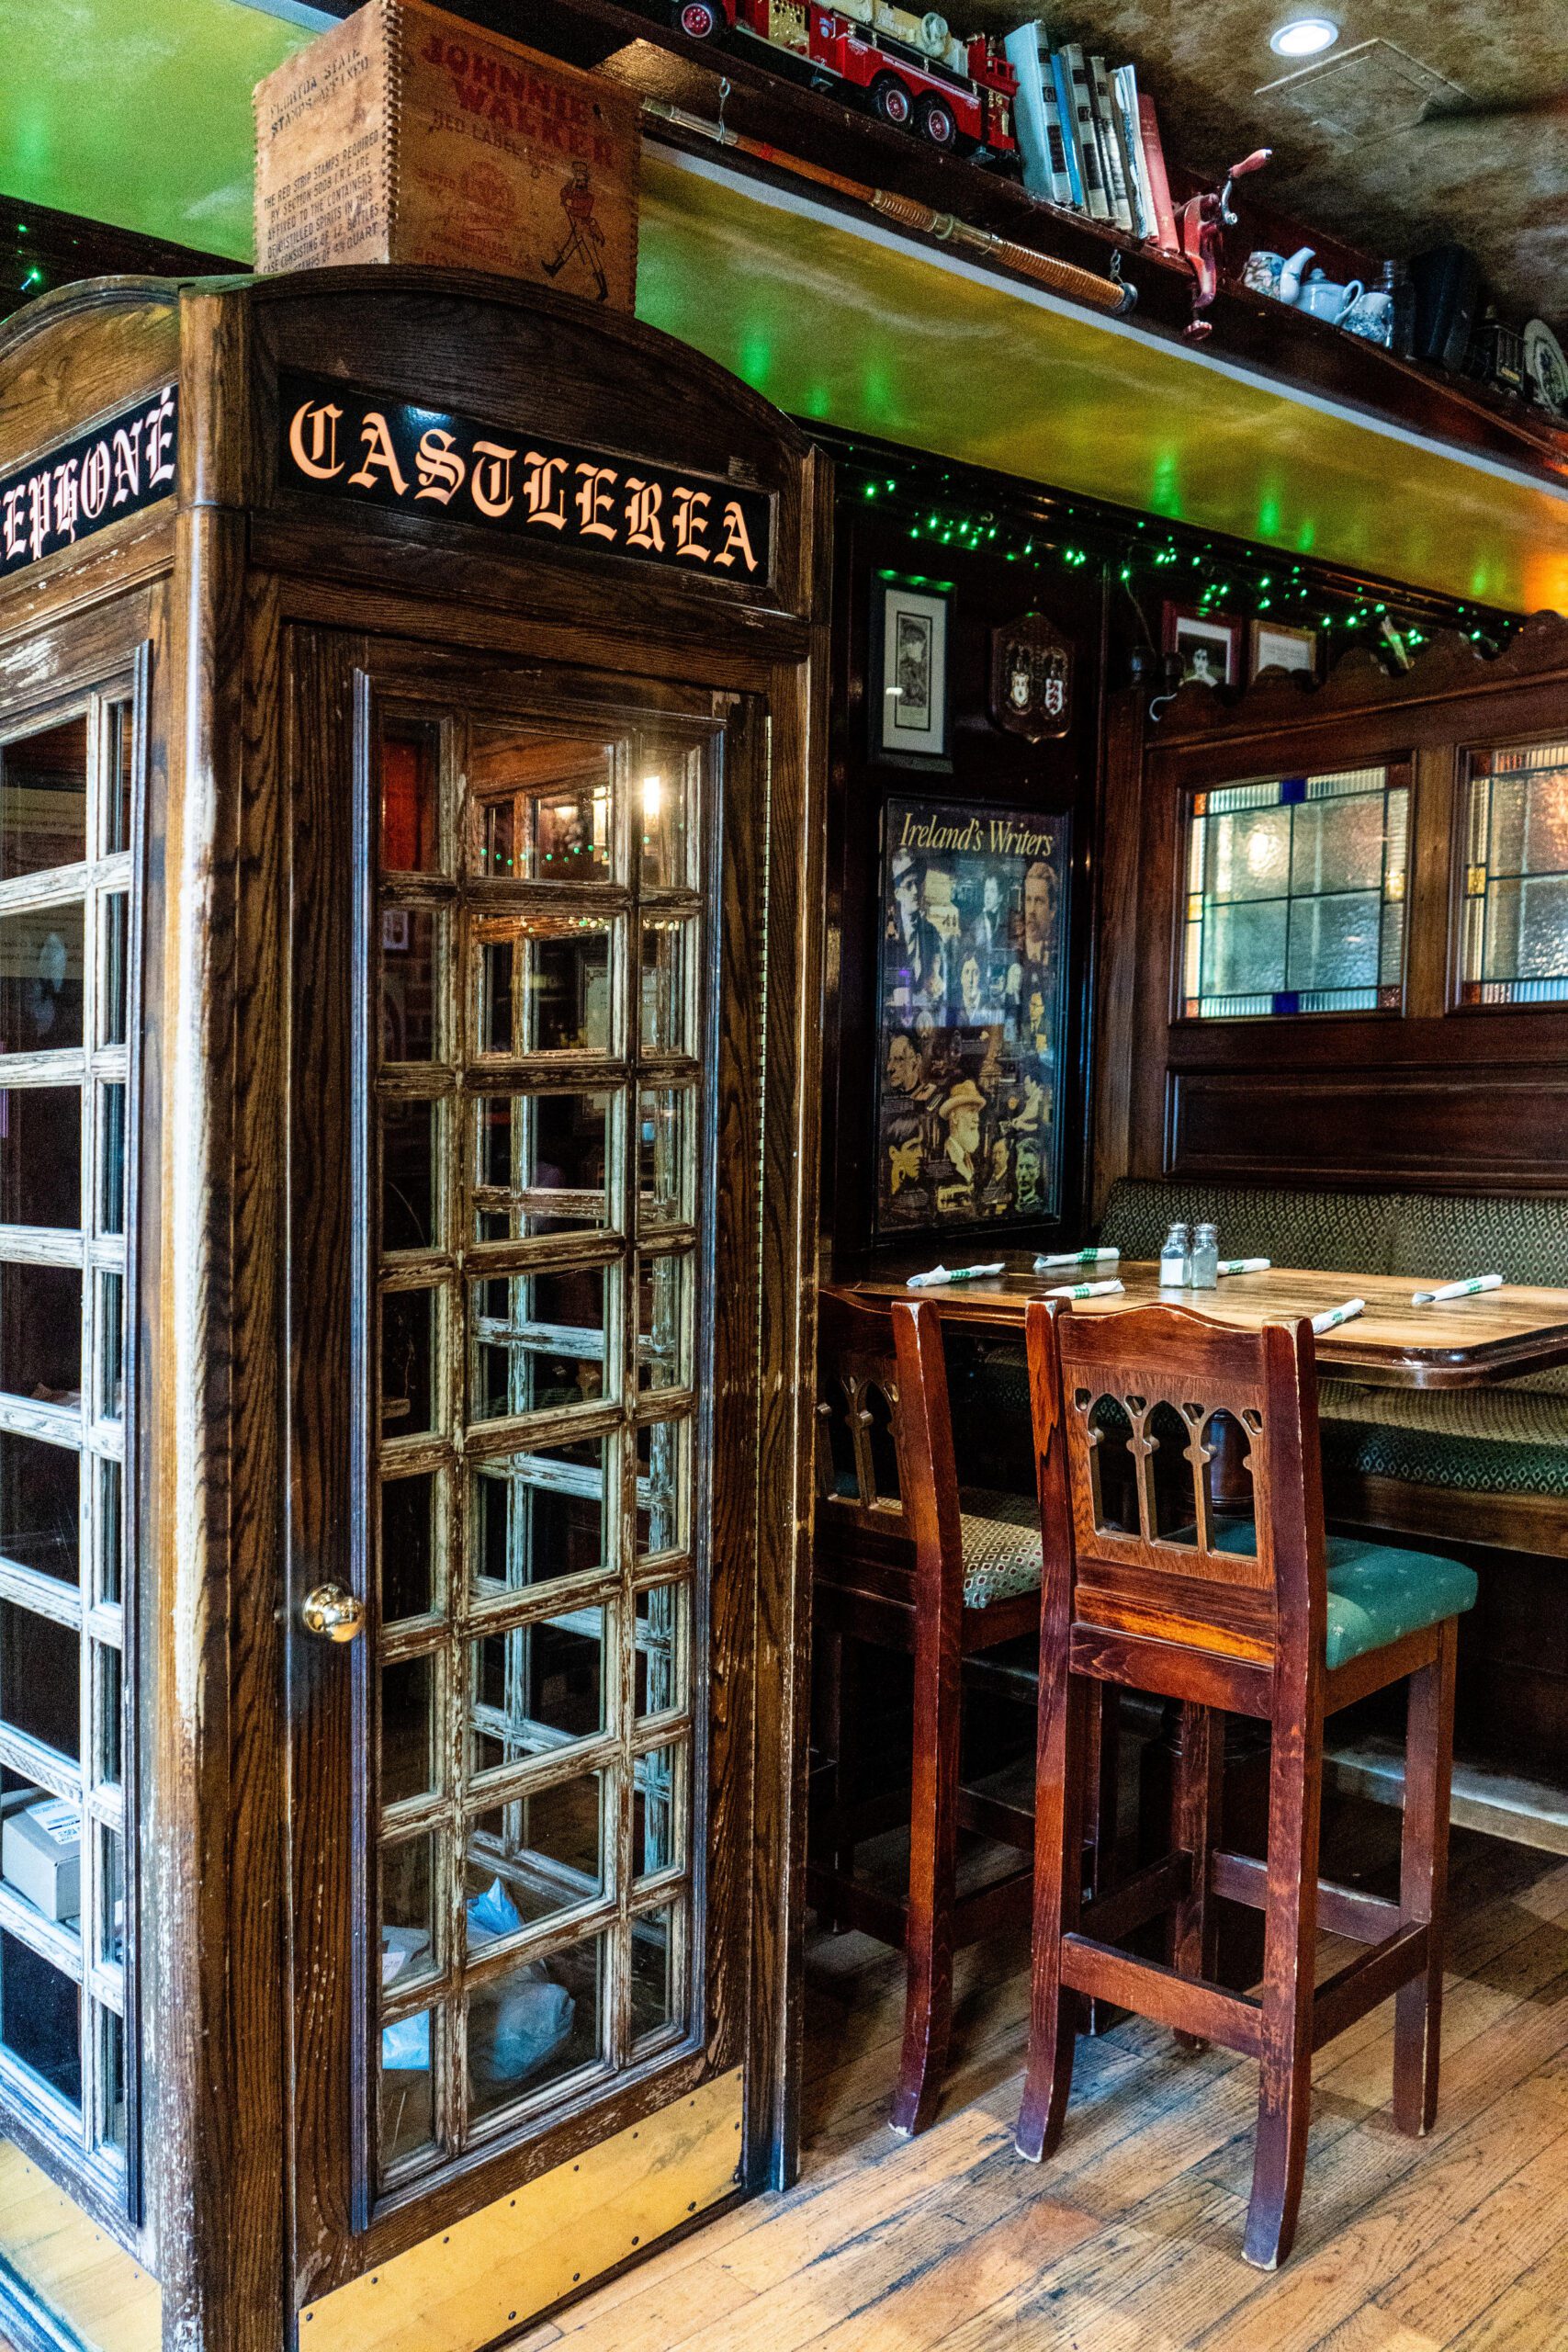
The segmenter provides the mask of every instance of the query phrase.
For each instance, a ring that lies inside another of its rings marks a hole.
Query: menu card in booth
[[[546,284],[592,301],[630,311],[635,295],[640,105],[637,94],[414,0],[373,0],[279,67],[256,87],[256,267],[272,273],[333,265],[392,262],[482,269]]]

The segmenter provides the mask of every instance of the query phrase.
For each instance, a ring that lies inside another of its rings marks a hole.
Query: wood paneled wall
[[[1101,840],[1093,1192],[1097,1207],[1120,1173],[1292,1184],[1528,1194],[1568,1190],[1568,1004],[1495,1008],[1461,1005],[1457,960],[1464,869],[1461,799],[1468,749],[1568,734],[1568,622],[1541,615],[1491,662],[1460,637],[1434,639],[1404,677],[1389,677],[1370,654],[1347,656],[1321,689],[1271,676],[1229,705],[1206,687],[1190,686],[1152,723],[1134,693],[1116,696],[1108,716]],[[1408,759],[1413,778],[1404,1011],[1198,1022],[1177,1017],[1185,804],[1191,791],[1229,782]]]

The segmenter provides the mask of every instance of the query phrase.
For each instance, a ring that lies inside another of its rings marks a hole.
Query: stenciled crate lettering
[[[701,576],[762,585],[772,571],[772,501],[767,492],[393,401],[358,395],[339,383],[286,373],[281,381],[280,479],[285,486],[363,501],[406,513],[496,528],[540,544],[611,553]]]
[[[269,271],[378,261],[477,267],[542,281],[587,300],[630,311],[635,294],[639,131],[637,95],[412,0],[374,0],[290,59],[258,86],[255,224],[258,268]]]
[[[177,387],[169,385],[23,469],[0,478],[0,576],[16,573],[175,492],[177,442]]]

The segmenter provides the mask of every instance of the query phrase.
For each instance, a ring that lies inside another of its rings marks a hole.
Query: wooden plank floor
[[[1568,2352],[1568,1861],[1456,1832],[1442,2096],[1437,2130],[1424,2142],[1404,2139],[1392,2126],[1392,2003],[1319,2053],[1303,2220],[1292,2261],[1272,2278],[1246,2267],[1239,2251],[1250,2173],[1256,2069],[1224,2053],[1180,2054],[1167,2033],[1133,2020],[1080,2047],[1066,2135],[1052,2165],[1033,2168],[1012,2151],[1028,1991],[1022,1939],[959,1955],[954,2069],[940,2121],[916,2143],[896,2141],[883,2122],[897,2056],[902,1990],[897,1959],[860,1937],[816,1939],[809,1959],[810,2064],[802,2180],[794,2190],[750,2202],[527,2334],[520,2352]]]

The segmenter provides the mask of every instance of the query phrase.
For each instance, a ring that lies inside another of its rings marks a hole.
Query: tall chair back
[[[1186,1309],[1160,1305],[1106,1316],[1053,1315],[1043,1302],[1030,1306],[1028,1330],[1050,1614],[1052,1573],[1069,1577],[1070,1622],[1267,1664],[1322,1655],[1325,1604],[1325,1560],[1313,1331],[1305,1318],[1240,1332]]]

